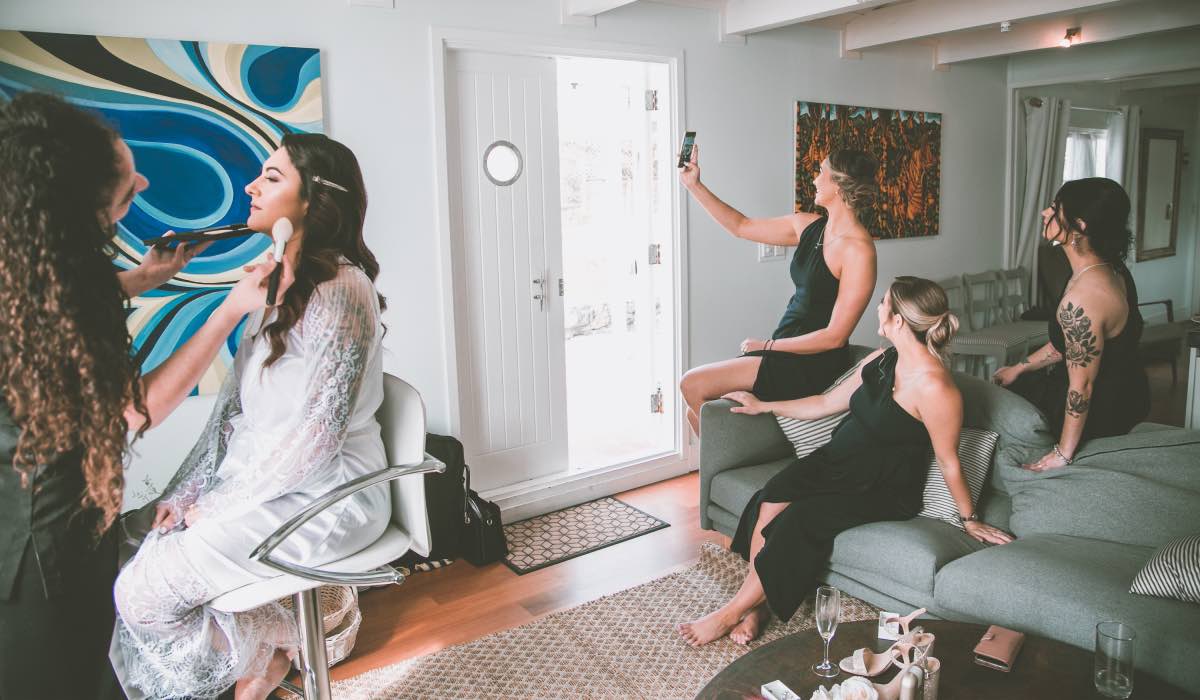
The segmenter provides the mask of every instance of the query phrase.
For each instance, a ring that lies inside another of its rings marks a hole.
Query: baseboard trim
[[[496,502],[501,510],[503,522],[514,522],[679,476],[695,470],[680,453],[638,463],[578,474],[543,478],[487,491],[480,494],[485,499]]]

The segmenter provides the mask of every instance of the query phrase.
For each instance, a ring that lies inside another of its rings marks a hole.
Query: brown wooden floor
[[[620,494],[622,500],[670,523],[671,527],[519,577],[500,562],[480,569],[462,560],[440,570],[412,575],[403,585],[364,591],[360,599],[364,620],[352,656],[331,670],[335,681],[530,622],[536,618],[647,582],[693,563],[704,539],[728,545],[728,537],[699,528],[698,502],[699,496],[698,476],[694,473]],[[1153,399],[1150,421],[1182,426],[1187,382],[1187,358],[1180,357],[1178,381],[1172,384],[1169,364],[1147,367]]]

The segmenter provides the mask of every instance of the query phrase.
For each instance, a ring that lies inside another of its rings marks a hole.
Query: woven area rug
[[[746,562],[714,543],[703,543],[699,561],[692,567],[625,591],[551,615],[521,627],[490,635],[469,643],[373,671],[333,684],[333,695],[341,700],[371,700],[383,698],[460,698],[497,699],[567,697],[572,698],[691,698],[729,663],[751,649],[792,632],[813,629],[811,602],[802,607],[786,626],[773,620],[761,639],[744,648],[726,638],[697,649],[688,646],[675,630],[675,624],[702,616],[726,602],[738,588],[746,571]],[[855,598],[843,597],[842,622],[876,618],[877,609]]]
[[[505,563],[517,574],[524,574],[652,532],[668,527],[669,524],[613,497],[606,497],[504,526],[509,549]]]

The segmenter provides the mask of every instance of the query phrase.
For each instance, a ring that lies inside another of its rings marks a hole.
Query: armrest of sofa
[[[712,522],[707,513],[712,479],[724,470],[776,460],[792,453],[792,447],[772,414],[748,415],[731,413],[734,402],[720,399],[707,402],[701,407],[700,480],[700,515],[702,529],[712,529]]]

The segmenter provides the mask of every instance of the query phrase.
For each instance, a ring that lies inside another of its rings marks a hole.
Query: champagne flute
[[[816,675],[825,678],[836,677],[839,673],[839,669],[831,664],[829,658],[829,645],[840,619],[840,590],[830,586],[822,586],[817,590],[814,609],[816,625],[819,634],[824,641],[824,655],[822,663],[813,665],[813,670]]]

